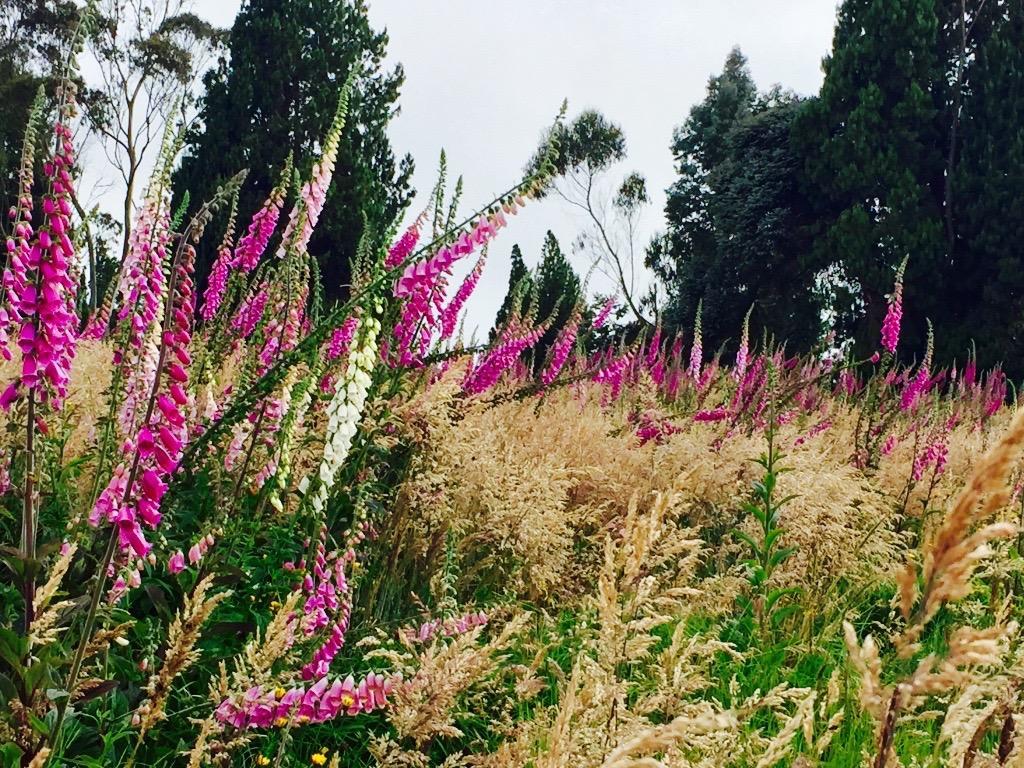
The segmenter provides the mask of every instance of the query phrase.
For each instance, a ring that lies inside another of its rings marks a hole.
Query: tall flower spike
[[[207,323],[214,317],[222,302],[227,288],[231,265],[234,259],[232,250],[238,206],[238,193],[232,198],[228,220],[223,239],[217,251],[217,256],[211,269],[200,313],[203,320]]]
[[[519,332],[515,328],[508,330],[485,355],[477,366],[469,372],[463,384],[463,391],[471,395],[481,394],[496,385],[503,374],[514,366],[524,352],[536,345],[549,326],[547,322],[526,332]]]
[[[694,327],[694,337],[691,349],[688,374],[696,381],[700,379],[703,353],[702,352],[702,300],[699,300],[695,316]]]
[[[234,252],[232,267],[244,274],[249,274],[254,269],[263,255],[276,228],[285,198],[293,164],[292,155],[289,154],[277,185],[264,204],[254,215],[246,234],[239,240]]]
[[[305,252],[312,234],[323,210],[333,175],[342,132],[346,121],[350,96],[355,77],[355,69],[349,75],[340,92],[338,104],[330,129],[325,137],[321,157],[313,167],[310,178],[302,187],[299,200],[293,208],[283,236],[278,256],[282,257],[290,250],[298,253]]]
[[[380,323],[372,312],[367,312],[359,318],[353,347],[350,352],[346,371],[337,383],[334,395],[327,409],[328,422],[323,452],[310,502],[315,519],[319,519],[325,508],[338,473],[345,462],[355,436],[372,381],[371,376],[377,360],[377,341],[380,331]],[[300,485],[299,489],[304,495],[309,492],[310,481],[307,476]]]
[[[577,306],[565,326],[561,329],[552,346],[550,361],[541,376],[541,382],[544,388],[549,387],[557,378],[564,366],[575,343],[578,333],[581,317],[580,308]]]
[[[8,388],[1,400],[8,405],[22,387],[36,393],[40,400],[50,400],[58,408],[66,396],[71,365],[77,341],[77,320],[75,305],[77,284],[72,275],[75,254],[70,235],[73,154],[74,150],[69,122],[74,113],[73,84],[64,83],[64,103],[54,129],[54,149],[52,158],[43,165],[49,184],[43,203],[43,222],[29,247],[27,243],[30,230],[24,227],[23,215],[30,215],[31,200],[25,201],[25,178],[20,179],[21,189],[13,243],[9,242],[9,267],[4,277],[10,318],[18,324],[18,344],[22,353],[21,375]]]
[[[422,358],[428,350],[435,331],[442,324],[442,304],[447,277],[456,261],[471,253],[479,246],[484,246],[507,224],[506,213],[513,213],[526,202],[520,196],[511,199],[477,219],[470,230],[464,231],[451,243],[423,259],[408,265],[394,287],[394,296],[405,301],[393,332],[398,365],[413,366],[422,364]],[[472,280],[466,289],[470,292],[476,285]]]
[[[424,210],[396,242],[391,246],[385,261],[385,266],[389,269],[396,268],[405,262],[412,253],[419,239],[421,229],[427,218],[427,210]]]
[[[486,246],[473,268],[466,277],[449,304],[445,306],[440,315],[440,322],[441,328],[440,339],[444,340],[449,338],[455,330],[460,312],[474,291],[479,281],[487,259],[487,249]]]
[[[12,288],[23,287],[23,269],[31,257],[32,219],[33,201],[32,196],[37,136],[45,105],[45,93],[41,85],[31,108],[24,136],[21,159],[18,171],[18,190],[16,202],[8,212],[11,223],[11,233],[6,242],[8,265],[3,274],[3,288],[8,295]],[[5,300],[0,309],[0,353],[5,359],[10,360],[9,336],[12,330],[18,330],[16,319],[9,304],[9,297],[5,295]]]
[[[604,303],[594,319],[591,327],[595,330],[599,329],[604,326],[617,303],[614,297],[609,297]]]
[[[740,342],[737,352],[733,376],[736,381],[740,381],[743,377],[749,361],[749,323],[753,307],[752,305],[744,317]]]
[[[887,313],[884,319],[881,330],[881,345],[890,354],[895,354],[898,345],[901,327],[902,314],[903,282],[905,270],[907,265],[908,257],[905,257],[897,269],[894,290],[889,299]]]

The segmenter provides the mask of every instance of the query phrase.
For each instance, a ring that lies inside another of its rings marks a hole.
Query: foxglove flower
[[[317,482],[310,499],[315,519],[319,519],[324,510],[337,475],[345,461],[354,439],[371,383],[371,375],[375,366],[377,354],[377,338],[380,331],[380,322],[369,312],[359,318],[354,345],[349,355],[346,371],[337,383],[335,393],[327,409],[328,421],[323,454],[316,477]],[[304,494],[308,493],[310,484],[308,476],[300,485],[299,490]]]
[[[474,291],[479,281],[486,262],[487,254],[485,249],[470,272],[466,277],[449,304],[445,306],[440,315],[440,339],[444,340],[449,338],[455,330],[459,315],[463,307]]]
[[[397,241],[391,246],[385,261],[385,266],[389,269],[396,268],[404,263],[412,253],[419,239],[421,228],[426,219],[426,211],[423,211]]]
[[[882,325],[881,334],[881,345],[890,354],[895,354],[898,345],[901,327],[902,310],[903,278],[907,262],[905,257],[897,271],[894,290],[889,300],[887,312]]]
[[[733,378],[738,381],[742,379],[746,370],[749,360],[749,323],[752,307],[747,313],[744,319],[740,342],[737,352],[735,364],[733,372]]]
[[[702,300],[698,302],[694,325],[694,337],[691,348],[688,373],[693,380],[699,381],[701,376],[702,354],[702,324],[701,320],[702,310]]]
[[[547,366],[541,374],[541,383],[546,389],[554,382],[564,367],[577,338],[581,316],[578,307],[570,317],[566,325],[561,329],[552,346],[550,360]]]
[[[252,687],[239,697],[226,699],[214,710],[217,721],[239,729],[254,728],[263,729],[286,725],[290,722],[307,723],[324,723],[341,716],[372,712],[386,705],[388,696],[401,678],[388,678],[376,673],[370,673],[357,684],[353,676],[330,683],[325,676],[309,687],[297,687],[281,692],[280,696],[259,686]]]
[[[235,248],[231,265],[236,270],[243,274],[248,274],[254,270],[263,255],[276,228],[284,201],[290,167],[290,163],[286,163],[281,182],[272,192],[262,207],[254,214],[247,232],[239,240]]]
[[[506,332],[492,348],[484,355],[479,364],[469,371],[463,384],[463,391],[471,395],[478,395],[492,388],[506,371],[512,368],[521,355],[536,344],[547,330],[548,324],[546,323],[526,332]]]
[[[49,401],[56,407],[60,406],[67,394],[70,367],[77,343],[76,282],[71,276],[74,251],[70,237],[73,152],[72,135],[69,127],[63,122],[63,113],[55,128],[55,149],[52,158],[43,165],[49,184],[48,191],[43,200],[43,222],[30,244],[31,229],[22,218],[30,214],[31,201],[20,198],[13,238],[7,241],[9,259],[3,280],[7,295],[6,318],[15,323],[18,333],[17,343],[22,352],[21,375],[7,388],[2,401],[8,404],[22,387],[35,393],[41,401]]]
[[[154,530],[162,520],[160,505],[170,477],[177,468],[189,435],[185,416],[193,400],[188,390],[189,346],[191,339],[195,300],[192,272],[195,253],[192,245],[185,245],[182,258],[173,272],[173,291],[170,295],[164,329],[160,331],[161,361],[152,375],[153,386],[141,427],[125,441],[121,451],[126,458],[114,471],[107,485],[100,494],[89,516],[89,523],[96,527],[104,520],[116,525],[122,550],[141,558],[147,555],[151,547],[143,532],[143,525]]]
[[[591,324],[592,329],[597,330],[604,326],[616,305],[616,301],[614,297],[609,297],[604,303]]]

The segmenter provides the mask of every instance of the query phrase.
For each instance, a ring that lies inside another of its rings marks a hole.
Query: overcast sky
[[[416,161],[414,185],[421,195],[411,209],[418,211],[435,179],[437,157],[442,146],[448,154],[450,173],[464,175],[466,211],[512,185],[564,97],[569,100],[569,115],[595,107],[624,128],[629,158],[614,173],[615,177],[635,169],[646,176],[653,201],[642,217],[642,244],[663,225],[664,190],[674,178],[669,145],[673,128],[684,120],[690,107],[703,98],[708,77],[719,71],[732,45],[740,45],[762,90],[776,83],[802,94],[815,94],[821,83],[820,61],[830,47],[837,3],[831,0],[522,0],[500,3],[483,0],[369,0],[371,22],[390,34],[389,60],[404,65],[407,78],[400,100],[401,112],[389,130],[396,153],[411,153]],[[510,246],[518,241],[530,266],[537,262],[544,233],[551,228],[567,250],[584,223],[560,200],[550,199],[522,210],[492,247],[488,266],[471,306],[466,330],[488,327],[506,288]],[[196,0],[197,12],[218,23],[228,26],[239,4],[233,0]],[[597,278],[591,284],[591,292],[609,288]]]

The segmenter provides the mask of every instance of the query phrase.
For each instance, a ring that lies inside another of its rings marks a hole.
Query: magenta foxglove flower
[[[546,389],[554,382],[563,369],[577,338],[581,317],[578,307],[570,317],[566,325],[561,329],[552,346],[550,360],[547,366],[541,374],[541,383]]]
[[[426,219],[427,213],[425,209],[396,242],[391,246],[385,261],[385,267],[392,269],[396,268],[404,263],[412,253],[419,239],[421,228]]]
[[[907,263],[906,257],[898,269],[893,293],[889,299],[887,313],[882,324],[881,335],[881,345],[889,354],[895,354],[898,345],[901,327],[902,311],[903,278]]]
[[[255,287],[242,303],[232,321],[232,329],[243,339],[248,339],[262,319],[269,297],[269,287],[267,281],[263,281],[260,285]]]
[[[330,683],[325,676],[308,688],[298,687],[289,690],[279,697],[272,691],[265,691],[259,686],[251,688],[238,698],[224,699],[214,712],[218,721],[239,729],[254,728],[263,729],[292,722],[305,723],[324,723],[341,716],[372,712],[385,706],[389,695],[400,681],[400,677],[387,678],[377,673],[370,673],[357,684],[353,676]]]
[[[353,315],[348,318],[337,328],[333,332],[328,345],[327,354],[327,360],[335,360],[343,357],[347,354],[349,349],[358,325],[358,318]]]
[[[195,300],[192,272],[195,254],[192,246],[185,246],[184,255],[172,274],[173,291],[168,298],[167,322],[158,336],[164,351],[164,365],[153,371],[151,377],[153,390],[146,394],[155,406],[142,415],[149,418],[122,446],[123,461],[115,469],[107,485],[100,494],[90,514],[89,521],[94,527],[104,520],[116,525],[122,550],[142,558],[152,549],[143,532],[143,525],[153,530],[161,523],[160,505],[167,488],[167,481],[176,469],[189,436],[185,415],[190,410],[191,396],[187,391],[188,373],[182,362],[188,360],[188,349],[191,339]]]
[[[7,241],[8,265],[2,279],[7,293],[6,319],[15,324],[18,334],[17,343],[22,352],[21,375],[7,391],[0,402],[9,404],[21,388],[33,391],[39,399],[60,407],[67,394],[70,368],[77,342],[76,282],[71,276],[74,251],[70,235],[73,153],[72,134],[61,118],[55,126],[55,148],[53,157],[42,166],[50,184],[43,201],[43,222],[30,244],[31,227],[20,218],[29,214],[31,203],[22,196],[16,217],[13,237]]]
[[[275,188],[263,206],[254,214],[247,232],[239,240],[235,248],[231,266],[243,274],[248,274],[254,269],[265,252],[277,224],[284,200],[286,187],[283,179],[281,184]]]
[[[169,573],[173,575],[182,572],[185,568],[185,558],[182,552],[178,549],[170,558],[167,566]]]
[[[693,419],[698,422],[716,422],[726,419],[729,415],[727,410],[721,406],[710,410],[702,410],[695,413]]]
[[[449,338],[455,330],[459,315],[463,307],[474,291],[479,281],[486,262],[487,254],[484,250],[471,271],[466,277],[449,304],[444,307],[440,314],[440,339],[444,340]]]
[[[472,395],[481,394],[495,386],[505,372],[512,368],[523,353],[537,343],[548,328],[546,323],[524,333],[506,332],[484,355],[478,364],[468,372],[463,384],[463,391]]]
[[[617,303],[614,297],[609,297],[604,303],[598,313],[595,317],[591,325],[592,329],[597,330],[604,326]]]

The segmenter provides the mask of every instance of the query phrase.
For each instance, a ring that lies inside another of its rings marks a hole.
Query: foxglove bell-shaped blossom
[[[889,299],[887,312],[882,324],[881,335],[881,345],[889,354],[895,354],[898,344],[900,335],[902,315],[903,278],[907,262],[905,258],[897,271],[896,280],[893,293]]]
[[[699,301],[696,313],[694,325],[694,336],[691,348],[688,372],[691,378],[695,381],[700,381],[703,354],[702,347],[702,324],[701,320],[702,310],[702,301]]]
[[[573,312],[566,325],[559,332],[552,346],[549,363],[541,375],[541,383],[546,389],[554,382],[563,369],[575,343],[578,333],[581,317],[578,309]]]
[[[487,254],[486,249],[478,259],[472,270],[468,274],[452,299],[442,310],[440,316],[440,340],[448,339],[455,330],[459,315],[462,309],[477,287],[486,262]]]
[[[546,323],[528,331],[507,331],[503,336],[483,357],[477,366],[469,371],[463,385],[463,391],[471,395],[478,395],[494,387],[505,372],[511,369],[524,351],[536,345],[547,329],[548,324]]]
[[[597,330],[604,326],[617,303],[614,297],[609,297],[604,303],[598,313],[595,317],[591,325],[592,329]]]
[[[321,723],[330,721],[340,716],[372,712],[385,706],[389,695],[400,681],[401,677],[387,678],[377,673],[370,673],[357,684],[353,676],[331,683],[325,676],[308,688],[296,687],[283,692],[266,691],[260,686],[254,686],[238,697],[226,699],[215,709],[215,717],[220,722],[240,729],[253,728],[264,729],[293,722],[304,723]]]
[[[285,197],[285,186],[283,182],[273,192],[261,208],[254,214],[247,232],[239,240],[235,248],[231,266],[243,274],[248,274],[254,270],[263,255],[276,228]]]
[[[73,152],[72,135],[69,127],[60,119],[54,129],[54,155],[43,167],[50,186],[43,200],[43,221],[30,244],[31,228],[24,219],[31,210],[31,201],[21,198],[12,239],[7,240],[8,264],[3,277],[7,303],[5,309],[6,319],[14,324],[18,334],[17,343],[22,353],[21,374],[9,387],[3,398],[3,403],[9,403],[21,388],[35,392],[40,401],[49,401],[59,408],[67,394],[70,367],[77,345],[76,282],[72,277],[72,264],[75,256],[70,234]]]
[[[157,369],[152,372],[153,389],[149,394],[141,427],[127,439],[122,447],[124,458],[99,496],[90,514],[89,523],[97,527],[104,519],[117,527],[121,549],[144,558],[152,547],[143,534],[143,525],[154,530],[162,520],[160,505],[170,477],[177,468],[189,435],[185,417],[192,399],[187,389],[188,373],[182,362],[188,360],[188,349],[191,339],[195,300],[192,272],[195,253],[191,245],[185,245],[182,258],[172,274],[173,288],[166,310],[169,314],[159,335],[160,341]]]
[[[377,340],[380,330],[380,322],[369,312],[359,318],[353,347],[349,355],[346,371],[338,380],[334,395],[327,409],[328,421],[323,452],[310,502],[316,520],[324,511],[337,475],[347,457],[356,433],[371,383],[371,375],[376,363],[377,353]],[[309,489],[309,478],[305,478],[299,489],[305,495]]]

